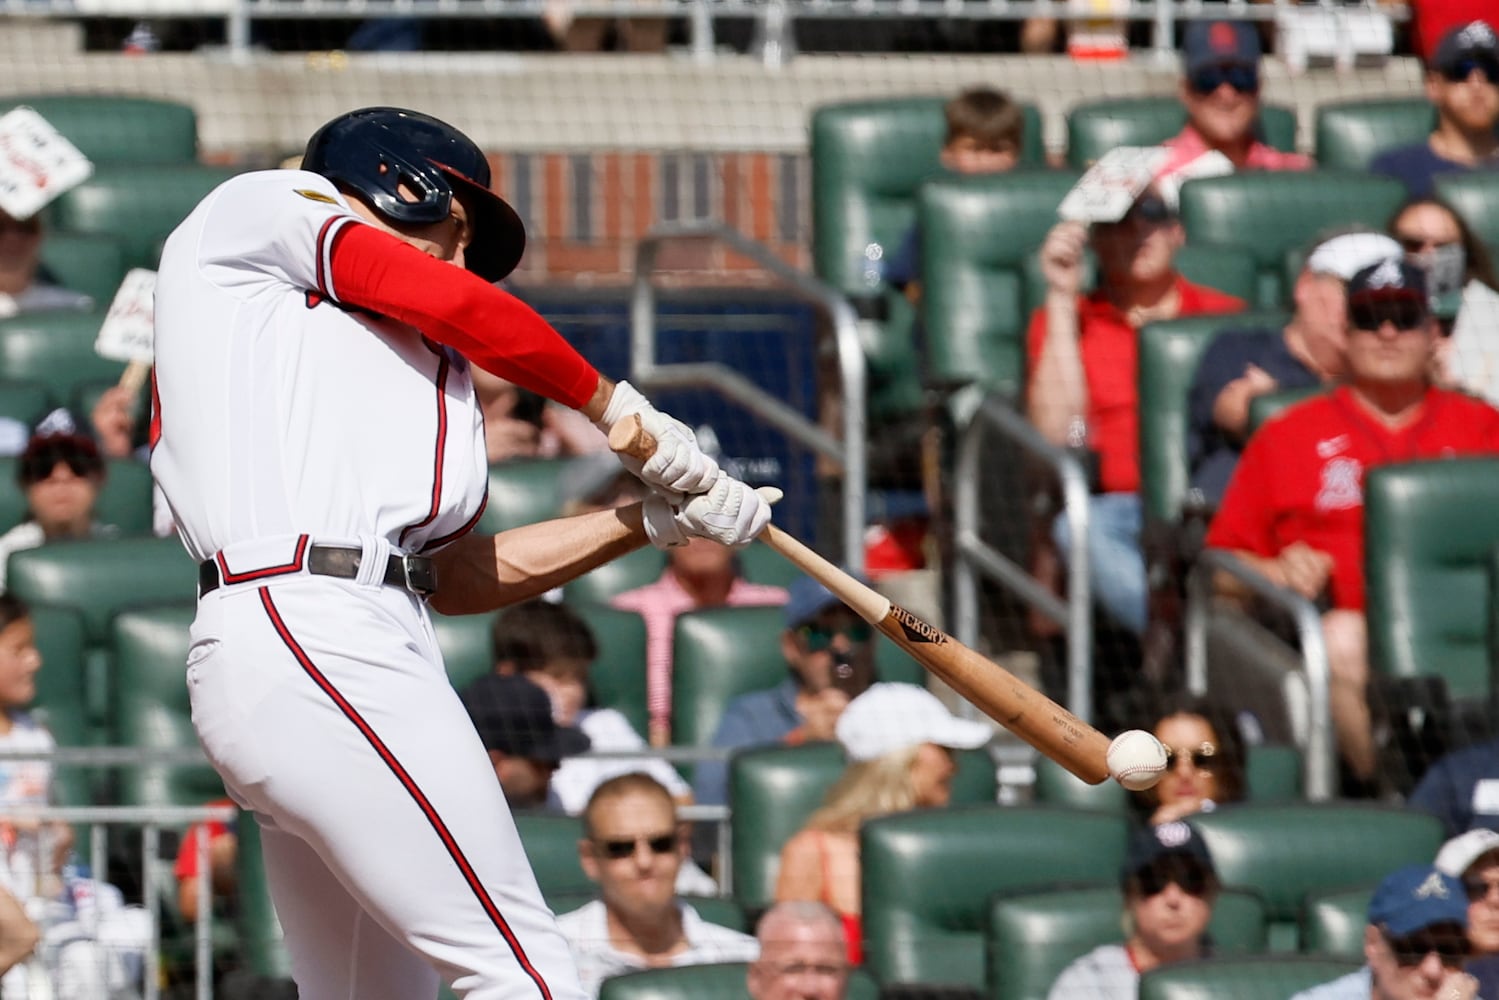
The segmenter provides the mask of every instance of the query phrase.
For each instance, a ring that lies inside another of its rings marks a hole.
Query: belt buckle
[[[434,568],[430,558],[417,556],[403,556],[401,561],[407,589],[423,596],[429,596],[437,591],[437,583]]]

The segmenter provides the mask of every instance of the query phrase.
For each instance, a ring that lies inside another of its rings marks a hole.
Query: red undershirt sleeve
[[[577,410],[586,404],[598,387],[599,373],[531,307],[468,271],[434,258],[371,225],[353,224],[338,228],[330,254],[332,282],[328,290],[339,303],[371,311],[409,325],[436,341],[454,348],[474,365]]]

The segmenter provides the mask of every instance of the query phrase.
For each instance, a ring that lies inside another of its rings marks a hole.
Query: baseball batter
[[[486,610],[531,597],[646,542],[678,545],[694,534],[743,545],[769,521],[766,502],[700,452],[689,429],[656,410],[628,384],[606,381],[529,308],[491,284],[513,269],[524,247],[524,229],[510,206],[488,191],[489,167],[475,143],[447,124],[414,112],[375,107],[342,115],[311,137],[302,169],[238,175],[207,196],[165,243],[157,284],[152,469],[200,571],[200,597],[187,670],[196,732],[230,793],[260,821],[270,885],[303,1000],[429,1000],[440,975],[463,997],[574,1000],[584,997],[566,947],[540,894],[483,748],[444,672],[427,606],[454,614]],[[661,493],[631,508],[532,525],[491,538],[470,534],[487,498],[483,428],[469,376],[473,364],[580,410],[605,428],[635,413],[664,447],[635,473]]]

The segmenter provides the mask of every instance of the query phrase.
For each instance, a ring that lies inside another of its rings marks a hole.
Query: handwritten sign
[[[1169,155],[1169,150],[1163,147],[1116,147],[1097,160],[1084,174],[1068,193],[1059,206],[1057,215],[1064,220],[1088,223],[1107,223],[1122,220],[1138,197],[1148,186]]]
[[[154,289],[157,272],[136,267],[126,274],[112,301],[95,342],[96,353],[108,359],[150,365],[154,354]]]
[[[93,165],[75,146],[35,110],[25,106],[16,108],[0,117],[0,210],[17,219],[28,219],[61,194],[87,179],[93,173]]]

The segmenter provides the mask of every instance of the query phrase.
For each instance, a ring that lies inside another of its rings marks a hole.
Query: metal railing
[[[1321,616],[1311,601],[1289,589],[1276,585],[1228,552],[1208,549],[1202,552],[1188,576],[1185,621],[1186,682],[1191,693],[1208,694],[1207,632],[1214,601],[1214,577],[1220,573],[1229,575],[1267,603],[1292,617],[1299,641],[1303,680],[1307,691],[1307,717],[1303,733],[1297,734],[1302,742],[1305,795],[1311,802],[1333,799],[1337,787],[1334,736],[1330,713],[1328,656],[1322,630]]]
[[[795,441],[842,466],[842,562],[852,572],[862,572],[867,489],[866,369],[857,316],[848,299],[830,286],[780,260],[766,248],[724,224],[707,220],[665,224],[652,228],[637,244],[630,307],[630,380],[643,389],[709,387],[764,420]],[[751,260],[826,313],[832,327],[843,402],[841,442],[831,436],[806,416],[721,363],[656,364],[656,290],[652,280],[663,244],[685,240],[709,240],[723,244],[736,253]]]
[[[984,398],[961,433],[954,491],[954,626],[956,639],[976,649],[979,633],[979,575],[996,580],[1030,606],[1067,629],[1067,708],[1085,722],[1093,721],[1092,664],[1093,632],[1087,539],[1089,527],[1089,492],[1087,475],[1081,462],[1071,453],[1050,443],[1002,398],[992,394]],[[985,429],[992,429],[1050,468],[1062,483],[1063,511],[1073,542],[1067,555],[1067,599],[1061,599],[1033,578],[1028,571],[982,539],[981,471]]]

